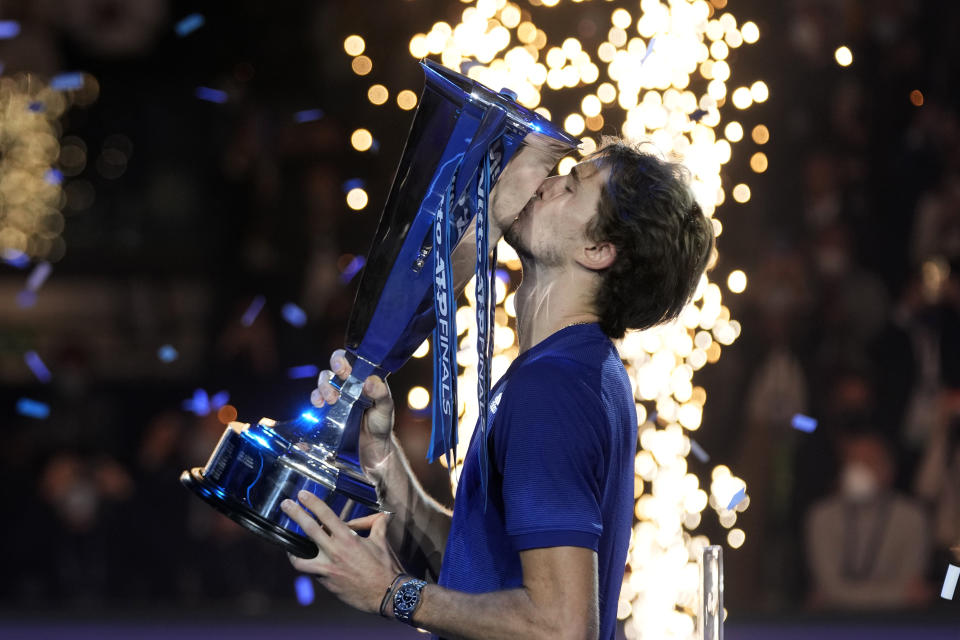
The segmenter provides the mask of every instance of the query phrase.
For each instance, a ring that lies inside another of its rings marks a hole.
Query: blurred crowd
[[[289,417],[307,402],[314,376],[290,379],[290,367],[323,364],[342,342],[356,281],[347,266],[366,250],[406,133],[392,112],[377,153],[357,159],[347,140],[364,93],[353,85],[338,40],[317,35],[344,32],[350,19],[339,3],[295,3],[282,15],[250,0],[207,21],[216,34],[204,45],[156,35],[182,7],[159,0],[118,3],[112,20],[80,20],[81,9],[54,20],[30,3],[21,3],[26,43],[0,45],[7,72],[83,68],[98,77],[102,90],[96,105],[66,114],[64,129],[91,142],[120,131],[131,138],[136,153],[121,180],[91,175],[97,197],[66,220],[67,255],[37,300],[39,314],[62,277],[68,291],[87,281],[115,286],[98,327],[82,329],[66,311],[52,330],[31,327],[31,312],[5,302],[0,398],[4,411],[0,474],[8,501],[0,607],[163,605],[187,607],[238,601],[249,612],[294,602],[294,574],[282,552],[250,535],[178,486],[180,471],[204,464],[234,409],[242,421]],[[723,297],[745,329],[739,341],[699,374],[709,397],[701,430],[703,446],[747,481],[750,508],[740,516],[747,544],[727,553],[728,608],[855,610],[930,607],[960,541],[960,102],[951,79],[957,76],[958,9],[914,1],[797,0],[787,3],[743,2],[736,12],[762,24],[769,86],[770,171],[752,179],[754,202],[723,219],[718,270],[743,266],[750,278],[745,294]],[[429,426],[426,416],[403,409],[399,430],[425,483],[440,500],[450,501],[445,470],[422,463]],[[354,214],[343,205],[344,182],[375,175],[368,209]],[[31,381],[21,356],[37,342],[54,379],[46,385]],[[415,361],[396,377],[395,389],[430,382],[429,362]],[[227,87],[231,103],[219,107],[195,100],[192,83]],[[41,420],[15,413],[16,401],[27,395],[49,404],[50,416]],[[229,389],[221,407],[188,402],[200,387],[206,396]],[[795,414],[813,416],[819,425],[812,434],[791,428]],[[852,66],[838,67],[832,52],[843,43],[855,53]],[[314,122],[295,122],[292,113],[319,106],[326,114]],[[292,301],[304,311],[306,324],[291,323],[281,309]],[[179,352],[173,361],[158,359],[156,349],[167,342]],[[249,323],[241,322],[259,295],[267,302]],[[4,282],[20,281],[25,274],[3,265]],[[140,30],[123,38],[113,32],[125,24]],[[397,70],[419,86],[418,69]]]
[[[890,610],[934,606],[949,563],[960,564],[960,238],[960,101],[950,78],[956,76],[955,8],[901,0],[880,2],[793,2],[783,9],[785,47],[780,61],[793,77],[778,79],[781,114],[775,116],[772,137],[780,136],[770,164],[783,167],[766,185],[765,207],[748,290],[734,309],[745,329],[735,353],[726,353],[713,373],[712,398],[720,396],[718,412],[706,407],[705,428],[740,434],[726,453],[747,482],[752,504],[742,519],[748,542],[729,556],[727,584],[733,598],[761,609]],[[795,414],[816,417],[817,431],[807,434],[791,426]],[[839,66],[833,52],[843,44],[855,52],[851,66]]]

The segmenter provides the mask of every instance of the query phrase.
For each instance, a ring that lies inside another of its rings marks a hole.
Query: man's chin
[[[509,246],[510,246],[517,252],[518,256],[523,257],[530,255],[530,250],[524,243],[519,232],[517,221],[513,221],[515,222],[505,230],[503,238]]]

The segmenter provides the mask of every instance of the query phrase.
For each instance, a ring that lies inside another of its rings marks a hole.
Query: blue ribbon
[[[448,469],[452,469],[455,456],[450,455],[457,445],[457,431],[456,426],[458,413],[457,392],[457,355],[456,306],[451,257],[452,250],[451,227],[454,221],[450,218],[454,196],[455,175],[447,190],[434,222],[434,306],[437,323],[433,333],[434,360],[433,375],[433,431],[427,457],[432,461],[443,453],[447,459]]]
[[[488,218],[491,171],[491,157],[493,153],[493,144],[484,155],[483,168],[479,178],[476,221],[477,255],[475,282],[478,370],[477,386],[480,436],[478,451],[480,467],[481,489],[485,498],[484,506],[486,507],[487,485],[489,466],[486,435],[489,404],[490,378],[490,364],[493,354],[492,334],[495,316],[495,295],[491,262],[495,266],[497,259],[495,246],[492,258],[489,249]]]

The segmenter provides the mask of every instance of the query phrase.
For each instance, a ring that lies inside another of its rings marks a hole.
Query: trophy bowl
[[[521,147],[533,147],[557,161],[580,142],[538,114],[516,103],[510,91],[496,92],[471,79],[428,60],[420,62],[426,76],[423,93],[367,259],[346,332],[346,356],[352,367],[350,377],[330,381],[341,391],[338,403],[306,411],[293,420],[279,422],[265,417],[256,423],[230,422],[205,466],[182,472],[181,483],[206,502],[252,532],[300,557],[315,557],[318,548],[278,506],[304,489],[322,498],[344,521],[383,510],[375,488],[360,466],[358,444],[362,415],[371,402],[361,394],[363,381],[371,374],[386,377],[401,366],[436,327],[434,268],[424,268],[431,253],[438,255],[434,224],[446,223],[450,241],[442,248],[448,253],[461,239],[471,218],[479,222],[488,190]]]

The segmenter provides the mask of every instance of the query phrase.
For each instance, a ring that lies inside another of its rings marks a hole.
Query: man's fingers
[[[312,559],[301,558],[289,553],[287,554],[290,562],[293,567],[300,572],[317,576],[325,576],[329,567],[329,560],[325,554],[321,551],[317,557]],[[319,564],[317,560],[323,560]]]
[[[382,513],[378,513],[371,516],[374,520],[372,527],[370,529],[370,537],[377,540],[386,540],[387,527],[389,519],[389,515]]]
[[[383,379],[374,375],[370,375],[364,382],[363,387],[363,391],[369,398],[375,402],[388,401],[392,401],[390,394],[389,388]]]
[[[344,349],[336,349],[331,355],[330,362],[331,368],[340,378],[346,378],[350,373],[352,369],[346,359],[346,353]]]
[[[334,372],[328,370],[324,370],[318,375],[317,390],[321,399],[328,404],[335,404],[339,398],[339,391],[329,382],[334,376]]]
[[[344,523],[330,507],[322,500],[313,494],[305,490],[301,490],[298,494],[298,500],[308,509],[313,513],[316,518],[330,533],[331,537],[336,535],[345,533],[349,531]]]
[[[368,530],[372,528],[380,514],[373,514],[353,519],[344,523],[353,530],[358,531]]]
[[[281,502],[281,508],[288,517],[295,521],[309,538],[317,544],[320,549],[324,549],[326,545],[330,544],[329,535],[324,532],[317,520],[308,512],[298,504],[292,500],[287,499]]]

